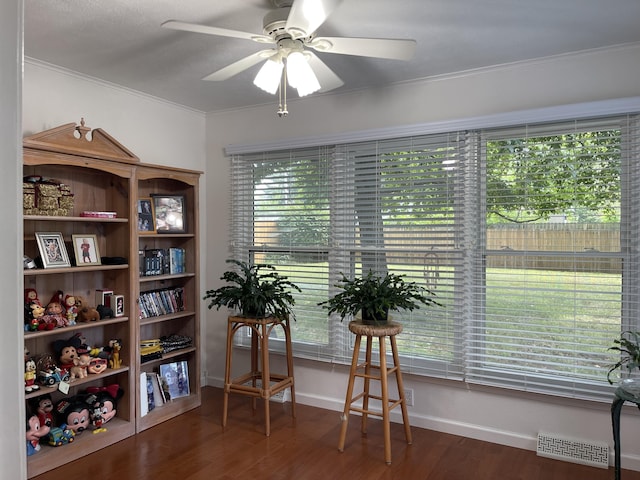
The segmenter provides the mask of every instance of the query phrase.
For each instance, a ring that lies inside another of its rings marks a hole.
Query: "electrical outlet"
[[[414,404],[414,390],[412,389],[406,389],[405,387],[404,394],[404,395],[406,406],[413,406]]]

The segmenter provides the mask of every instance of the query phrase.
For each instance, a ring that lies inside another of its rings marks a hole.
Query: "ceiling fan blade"
[[[213,35],[251,40],[260,43],[275,43],[272,38],[267,36],[258,34],[215,27],[177,21],[173,20],[162,22],[161,27],[181,31],[185,31]]]
[[[305,55],[309,56],[308,62],[316,76],[321,87],[320,92],[326,92],[342,86],[344,83],[323,61],[312,52],[306,50]]]
[[[238,74],[262,61],[270,58],[273,56],[278,54],[276,50],[266,49],[268,50],[263,50],[243,58],[221,69],[206,76],[201,80],[212,81],[224,81]]]
[[[346,37],[317,37],[305,45],[318,51],[331,53],[400,60],[410,60],[414,55],[417,41],[408,39],[382,39],[368,38]]]
[[[286,24],[285,29],[294,39],[307,37],[314,33],[317,29],[329,16],[333,11],[343,0],[294,0],[289,13]]]

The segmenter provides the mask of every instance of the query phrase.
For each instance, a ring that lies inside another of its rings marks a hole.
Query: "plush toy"
[[[25,372],[24,376],[25,382],[25,391],[28,393],[39,389],[39,386],[35,383],[36,379],[36,362],[32,359],[28,359],[25,363]]]
[[[78,309],[76,305],[76,300],[75,296],[71,295],[66,295],[64,299],[64,307],[66,310],[66,316],[68,321],[70,325],[76,325],[76,318],[78,314]]]
[[[26,437],[27,455],[29,456],[34,454],[40,450],[40,439],[48,434],[50,430],[50,427],[41,425],[37,415],[32,414],[28,416],[26,423]]]
[[[56,415],[60,424],[64,424],[77,435],[81,433],[89,427],[91,423],[90,412],[90,405],[85,402],[81,397],[72,397],[61,400],[57,403],[55,409]]]
[[[75,362],[78,357],[77,347],[78,349],[81,345],[81,339],[75,335],[66,340],[59,340],[55,341],[53,346],[57,356],[60,368],[70,371],[75,365]]]
[[[50,304],[52,303],[56,303],[60,305],[62,309],[63,308],[64,302],[64,295],[62,291],[61,290],[57,290],[52,296],[48,303]],[[66,310],[63,309],[61,313],[64,315],[66,314]]]
[[[96,308],[86,305],[84,299],[78,296],[76,298],[77,316],[77,320],[83,322],[87,322],[100,320],[100,315]]]
[[[112,318],[114,318],[114,314],[113,309],[105,305],[100,304],[96,307],[101,319]]]

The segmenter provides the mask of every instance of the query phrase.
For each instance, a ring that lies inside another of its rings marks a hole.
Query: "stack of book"
[[[170,275],[186,273],[185,262],[185,248],[172,247],[164,249],[160,248],[154,248],[139,250],[139,258],[140,276]]]
[[[180,312],[185,310],[184,290],[181,286],[174,288],[169,288],[140,292],[139,303],[140,318],[146,318]]]

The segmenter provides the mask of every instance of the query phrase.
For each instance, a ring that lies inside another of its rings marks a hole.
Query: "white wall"
[[[13,386],[22,385],[24,368],[20,303],[18,299],[22,298],[22,266],[21,171],[21,134],[20,130],[21,114],[20,102],[21,92],[22,10],[23,0],[3,0],[0,4],[0,88],[0,155],[2,161],[2,174],[0,178],[0,202],[4,211],[5,233],[0,238],[0,249],[3,253],[2,272],[0,279],[0,303],[4,306],[2,332],[0,336],[0,348],[4,381],[4,388],[0,388],[0,417],[2,428],[0,439],[0,479],[9,480],[26,478],[26,461],[15,461],[26,458],[25,419],[25,407],[22,398],[22,390]]]
[[[252,144],[260,142],[396,126],[445,121],[557,105],[640,96],[640,45],[576,54],[394,86],[378,91],[363,91],[340,95],[313,96],[289,103],[289,117],[280,120],[275,113],[276,105],[208,114],[207,119],[208,161],[217,174],[208,176],[206,186],[210,211],[207,238],[211,246],[206,281],[209,288],[220,286],[219,277],[225,269],[224,259],[228,257],[227,230],[219,225],[228,225],[228,164],[223,148],[230,144]],[[405,376],[405,387],[414,389],[415,406],[410,408],[411,421],[414,425],[534,450],[537,433],[543,431],[594,441],[604,441],[613,446],[608,405],[563,400],[539,395],[527,395],[496,389],[482,389],[445,381],[435,381],[413,376]],[[296,360],[296,394],[299,402],[338,410],[342,410],[348,372],[345,367]],[[224,373],[224,338],[225,312],[208,311],[207,362],[209,384],[221,386]],[[635,408],[626,407],[623,413],[622,441],[623,467],[640,470],[640,442],[636,441],[640,419]]]

